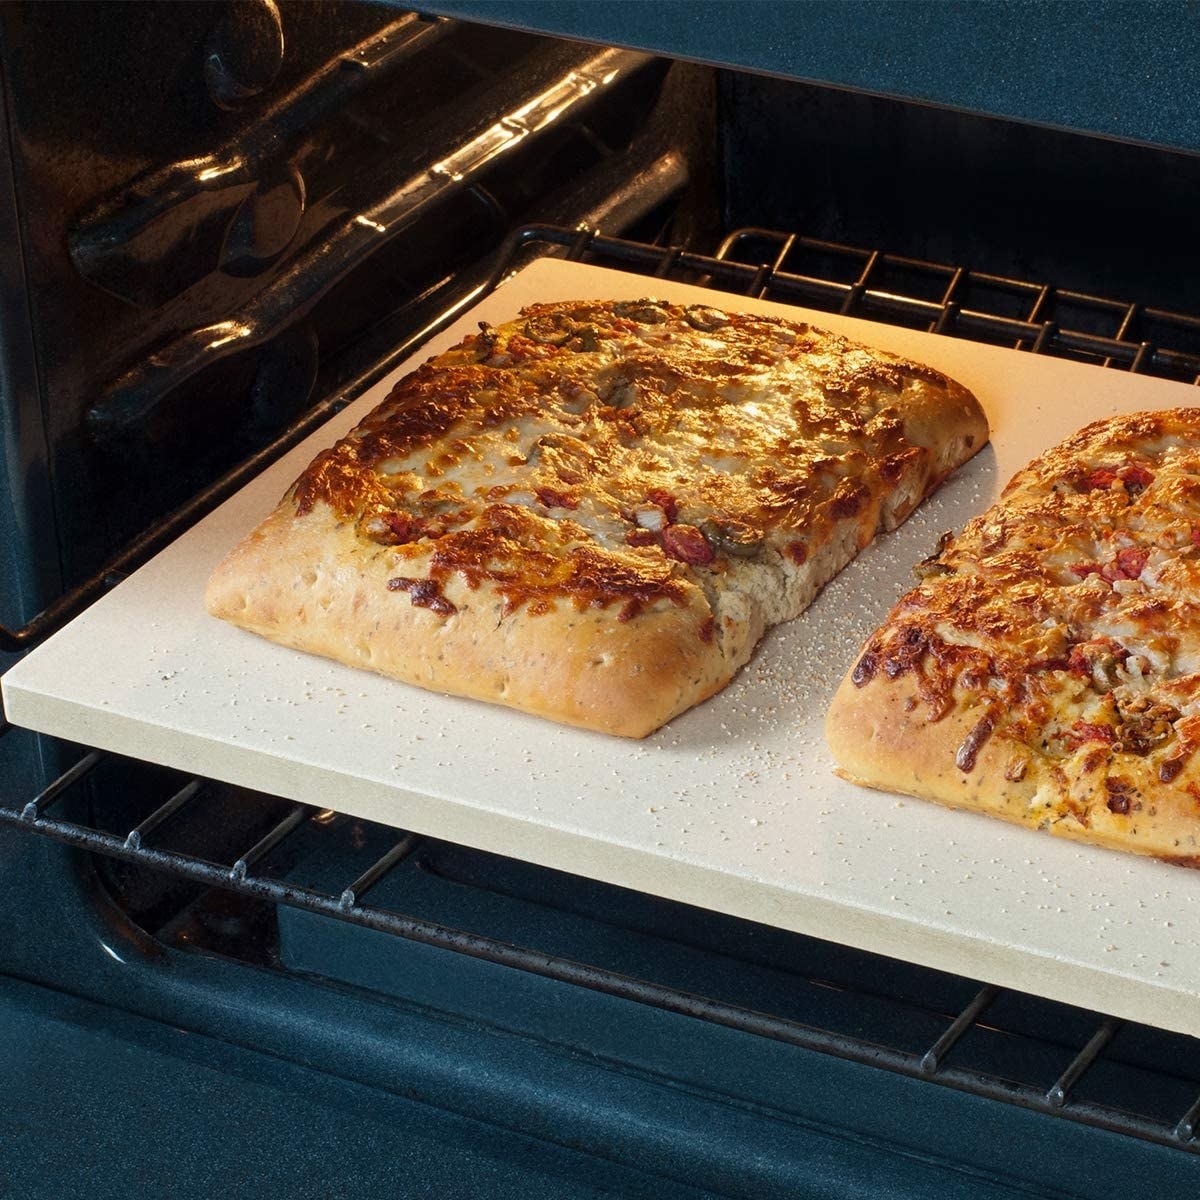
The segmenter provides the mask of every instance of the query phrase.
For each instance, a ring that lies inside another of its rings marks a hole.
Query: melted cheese
[[[958,707],[991,698],[995,724],[988,735],[1009,740],[1041,779],[1029,803],[1032,809],[1054,808],[1086,822],[1086,806],[1098,802],[1121,816],[1142,803],[1122,790],[1123,766],[1139,759],[1167,785],[1200,742],[1200,409],[1119,417],[1092,425],[1031,464],[1011,481],[998,504],[969,524],[929,567],[929,577],[897,605],[884,628],[871,639],[854,676],[860,686],[881,670],[893,678],[914,672],[931,721]]]
[[[744,577],[753,563],[763,568],[753,586],[765,599],[768,624],[796,615],[813,591],[774,577],[819,552],[848,519],[861,517],[873,533],[882,501],[904,492],[894,523],[955,464],[941,462],[907,432],[903,415],[913,396],[941,391],[949,408],[975,402],[931,369],[880,355],[806,326],[773,319],[647,302],[539,305],[508,326],[485,329],[403,380],[384,403],[301,477],[293,492],[300,513],[322,500],[369,539],[398,547],[442,545],[442,561],[504,583],[512,595],[568,595],[578,603],[626,599],[631,571],[645,582],[641,602],[671,601],[667,580],[683,574],[709,588],[733,567]],[[545,575],[544,551],[561,556],[589,547],[588,576]],[[969,434],[955,461],[979,448]]]

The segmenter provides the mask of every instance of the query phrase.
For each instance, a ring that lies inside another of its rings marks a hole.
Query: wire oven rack
[[[957,1011],[939,1012],[938,1035],[918,1049],[892,1043],[870,1030],[826,1027],[420,918],[365,902],[371,890],[413,853],[423,839],[378,828],[391,847],[339,890],[322,890],[279,877],[271,868],[272,855],[302,828],[318,830],[333,814],[276,799],[263,833],[228,863],[164,847],[161,827],[212,802],[206,780],[183,777],[130,828],[116,831],[55,816],[57,804],[112,755],[91,750],[39,794],[17,808],[0,804],[0,821],[101,855],[134,862],[204,886],[220,888],[273,904],[289,906],[768,1038],[1200,1154],[1200,1078],[1178,1064],[1200,1063],[1194,1039],[1134,1027],[1102,1014],[1086,1014],[1085,1035],[1073,1039],[1071,1055],[1047,1087],[1045,1063],[1015,1079],[1007,1070],[983,1069],[962,1051],[1012,992],[981,984]],[[1055,288],[768,230],[744,228],[728,236],[713,255],[607,237],[593,231],[530,225],[507,241],[490,282],[400,347],[391,362],[408,353],[480,295],[537,255],[549,254],[917,327],[1200,384],[1200,319]],[[0,630],[0,649],[21,650],[51,634],[116,579],[169,541],[309,432],[350,398],[341,392],[328,398],[268,446],[128,547],[120,556],[18,631]],[[1082,1083],[1102,1075],[1115,1043],[1140,1032],[1157,1041],[1156,1062],[1172,1064],[1169,1093],[1180,1101],[1174,1110],[1130,1102],[1126,1088],[1112,1094]],[[0,739],[11,731],[0,713]]]

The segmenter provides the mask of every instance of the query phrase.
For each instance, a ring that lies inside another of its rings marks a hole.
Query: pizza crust
[[[704,311],[697,330],[689,310],[654,303],[647,326],[626,306],[592,303],[527,309],[524,322],[485,331],[413,373],[341,443],[318,456],[269,517],[216,568],[205,598],[210,613],[277,642],[440,692],[493,702],[568,724],[626,737],[642,737],[720,690],[748,660],[767,626],[796,616],[880,529],[893,529],[952,469],[987,442],[987,422],[971,394],[939,373],[796,324]],[[586,328],[583,350],[526,337],[532,328],[556,337],[563,326]]]
[[[825,735],[839,774],[851,782],[986,814],[1063,837],[1193,866],[1200,865],[1200,708],[1200,626],[1190,600],[1200,575],[1200,409],[1126,416],[1096,423],[1032,462],[1012,479],[997,503],[942,549],[928,580],[901,599],[843,679],[827,713]]]
[[[757,636],[752,621],[735,622],[723,642],[700,635],[711,614],[701,589],[688,585],[686,603],[655,606],[625,624],[615,622],[611,611],[560,606],[553,612],[531,617],[527,608],[504,616],[504,598],[492,588],[471,589],[461,580],[449,580],[442,593],[458,610],[448,617],[403,601],[386,587],[396,568],[384,547],[366,554],[352,524],[340,521],[326,504],[298,517],[293,502],[286,502],[220,565],[208,583],[205,603],[212,614],[277,642],[431,690],[497,703],[568,724],[638,738],[716,692],[747,657]]]
[[[566,724],[639,739],[721,690],[750,658],[767,625],[765,613],[798,612],[867,544],[876,530],[877,507],[838,522],[801,567],[775,555],[774,563],[732,565],[720,589],[685,583],[686,604],[660,603],[625,623],[614,620],[612,610],[559,605],[552,613],[531,616],[527,608],[504,616],[505,598],[493,587],[470,588],[461,578],[448,581],[441,592],[458,610],[448,618],[398,599],[386,586],[397,570],[386,548],[365,549],[353,526],[323,504],[300,516],[293,500],[286,500],[212,573],[204,599],[210,614],[279,643],[435,691],[501,704]],[[404,570],[419,575],[423,563],[408,562]]]
[[[826,720],[826,738],[842,778],[859,785],[933,801],[949,808],[980,813],[1076,841],[1147,855],[1189,866],[1200,866],[1200,806],[1187,787],[1200,788],[1200,771],[1193,762],[1168,790],[1159,785],[1156,760],[1122,765],[1121,778],[1131,786],[1131,811],[1123,814],[1108,809],[1102,774],[1082,772],[1071,781],[1047,768],[1022,745],[999,734],[981,746],[969,773],[956,767],[956,757],[989,708],[964,696],[947,715],[934,723],[923,717],[923,703],[910,679],[895,684],[877,679],[858,689],[848,672],[834,697]],[[1073,802],[1063,806],[1062,797],[1071,795]],[[1019,780],[1005,777],[1020,772]]]

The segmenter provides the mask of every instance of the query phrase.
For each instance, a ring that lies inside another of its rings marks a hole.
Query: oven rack
[[[303,886],[270,875],[271,854],[303,828],[319,830],[328,814],[296,804],[229,864],[163,848],[157,835],[171,819],[206,804],[207,780],[183,778],[169,796],[130,829],[117,832],[55,816],[59,802],[111,755],[91,750],[43,791],[19,807],[0,806],[0,824],[35,832],[90,852],[152,868],[180,879],[319,914],[735,1029],[1200,1155],[1200,1077],[1184,1081],[1194,1099],[1169,1117],[1083,1096],[1080,1088],[1126,1025],[1110,1017],[1092,1013],[1093,1029],[1049,1087],[961,1065],[961,1049],[1006,992],[983,984],[958,1012],[944,1012],[944,1030],[930,1045],[917,1053],[858,1033],[827,1029],[364,903],[364,896],[421,845],[421,837],[389,831],[393,848],[336,893]],[[772,230],[749,228],[731,233],[712,255],[609,237],[594,231],[529,225],[508,238],[488,283],[472,291],[409,338],[387,361],[393,365],[534,256],[551,255],[856,315],[1200,384],[1200,318]],[[365,382],[361,379],[328,397],[268,445],[128,546],[119,556],[17,631],[0,628],[0,650],[20,651],[43,640],[134,567],[151,556],[347,403]],[[1192,1038],[1163,1034],[1183,1051],[1181,1060],[1195,1056]],[[0,740],[11,731],[0,711]]]
[[[0,804],[0,825],[27,830],[89,852],[146,866],[203,886],[219,888],[274,905],[285,905],[431,946],[798,1047],[1163,1145],[1200,1157],[1200,1078],[1187,1082],[1194,1100],[1174,1117],[1109,1104],[1076,1094],[1086,1075],[1104,1061],[1105,1051],[1121,1031],[1140,1027],[1100,1013],[1085,1014],[1091,1031],[1049,1087],[954,1062],[973,1030],[987,1028],[988,1013],[1012,990],[979,983],[969,1001],[957,1011],[936,1013],[944,1028],[930,1044],[917,1052],[892,1045],[871,1033],[825,1028],[788,1017],[410,915],[365,902],[366,895],[430,839],[361,821],[373,837],[391,841],[389,849],[347,882],[339,893],[277,877],[279,848],[305,828],[319,836],[336,814],[301,803],[287,803],[286,811],[230,863],[217,862],[162,846],[161,830],[185,812],[203,825],[213,820],[196,811],[214,800],[210,780],[178,775],[165,800],[160,800],[132,829],[116,832],[58,817],[51,812],[99,767],[121,761],[114,755],[91,749],[20,809]],[[1193,1038],[1154,1031],[1164,1046],[1179,1048],[1181,1061],[1195,1058]],[[1030,1036],[1029,1047],[1035,1055],[1045,1044]],[[1044,1002],[1049,1011],[1074,1012],[1065,1006]],[[912,970],[932,979],[939,973],[919,967]],[[816,976],[803,982],[818,987],[829,986]],[[0,740],[13,728],[3,724]]]

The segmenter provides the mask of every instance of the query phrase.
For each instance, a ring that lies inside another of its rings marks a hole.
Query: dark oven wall
[[[1194,310],[1200,254],[1200,156],[886,98],[740,73],[720,72],[719,91],[729,227],[762,226],[871,249],[1183,311]]]

